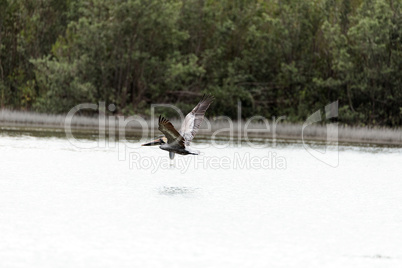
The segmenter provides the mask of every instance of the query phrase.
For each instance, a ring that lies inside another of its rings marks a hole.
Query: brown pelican
[[[205,113],[214,99],[212,96],[208,95],[206,96],[204,95],[202,99],[194,108],[191,112],[187,114],[182,124],[180,131],[177,131],[169,120],[159,116],[159,120],[158,122],[159,126],[158,129],[165,135],[159,137],[153,141],[142,145],[145,146],[160,145],[160,148],[163,150],[169,151],[169,155],[170,159],[173,159],[176,153],[183,155],[187,155],[190,154],[194,155],[198,155],[200,153],[198,151],[194,151],[189,148],[190,143],[196,134],[202,122]]]

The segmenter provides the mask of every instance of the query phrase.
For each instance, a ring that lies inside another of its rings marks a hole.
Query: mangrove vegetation
[[[208,112],[208,116],[224,115],[236,118],[238,101],[242,102],[242,116],[246,118],[256,114],[267,117],[286,115],[288,122],[302,122],[312,113],[330,103],[339,99],[339,122],[346,125],[395,127],[402,125],[402,0],[163,0],[0,0],[0,108],[58,114],[67,112],[76,104],[101,101],[117,105],[114,113],[128,115],[134,114],[149,115],[151,103],[172,103],[186,111],[191,109],[203,93],[212,93],[216,99],[214,106]]]

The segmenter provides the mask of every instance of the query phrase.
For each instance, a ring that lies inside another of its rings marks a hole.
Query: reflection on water
[[[158,193],[161,195],[172,196],[184,196],[188,197],[191,196],[197,192],[198,188],[188,187],[170,187],[164,186],[158,189]]]
[[[385,256],[378,254],[376,255],[374,255],[370,256],[372,255],[366,256],[362,256],[365,258],[380,259],[391,259],[391,257],[389,256]]]

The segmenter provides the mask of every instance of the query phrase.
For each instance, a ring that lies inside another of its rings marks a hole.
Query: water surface
[[[195,147],[203,153],[198,156],[177,156],[172,164],[166,152],[154,147],[141,147],[138,141],[132,140],[128,149],[121,142],[84,150],[95,139],[81,139],[74,145],[62,137],[35,137],[8,133],[0,135],[0,231],[0,262],[3,267],[251,267],[402,267],[402,194],[402,148],[344,146],[327,148],[326,155],[330,160],[339,157],[339,165],[334,168],[313,157],[299,144],[279,144],[260,149],[234,144],[222,148],[210,147],[208,142],[197,143]],[[324,153],[322,145],[311,145]]]

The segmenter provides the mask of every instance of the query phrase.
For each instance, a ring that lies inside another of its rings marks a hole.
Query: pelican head
[[[164,136],[160,136],[158,137],[154,140],[148,143],[142,144],[142,146],[149,146],[162,145],[167,143],[167,138]]]

